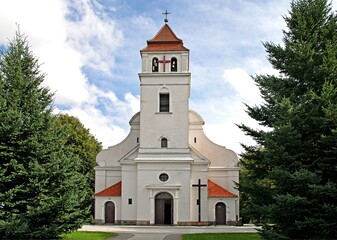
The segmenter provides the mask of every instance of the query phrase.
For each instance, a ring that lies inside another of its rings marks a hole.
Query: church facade
[[[189,70],[189,50],[183,45],[183,41],[177,37],[167,23],[166,23],[153,38],[147,41],[147,46],[140,51],[141,56],[140,91],[140,111],[133,116],[129,122],[131,127],[129,135],[120,143],[103,150],[97,156],[97,165],[95,169],[95,223],[102,223],[145,225],[164,224],[173,225],[237,224],[239,216],[239,195],[234,183],[239,181],[238,157],[234,152],[209,140],[203,130],[204,121],[198,113],[189,109],[189,103],[191,74]]]

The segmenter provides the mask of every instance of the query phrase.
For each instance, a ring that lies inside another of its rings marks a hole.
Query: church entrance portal
[[[226,205],[224,203],[220,202],[216,204],[215,209],[216,221],[216,225],[225,225],[226,223]]]
[[[155,224],[169,224],[169,225],[173,224],[173,199],[171,195],[169,193],[163,192],[164,193],[159,193],[155,198]]]
[[[105,203],[105,223],[115,223],[115,204],[113,202],[109,201]]]

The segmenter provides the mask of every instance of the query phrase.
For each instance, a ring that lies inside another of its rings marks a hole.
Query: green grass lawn
[[[182,238],[182,240],[226,240],[224,239],[231,240],[261,240],[260,236],[256,233],[209,233],[205,234],[184,234]],[[61,235],[62,239],[67,240],[103,240],[117,236],[117,234],[115,233],[97,232],[85,232],[77,231],[79,232],[75,232],[68,234],[63,234]]]
[[[87,232],[78,231],[67,234],[63,234],[61,235],[62,239],[67,240],[102,240],[113,237],[117,236],[117,234],[115,233],[97,232]]]
[[[224,239],[231,240],[261,240],[262,238],[256,233],[208,233],[206,234],[184,234],[182,240],[226,240]]]

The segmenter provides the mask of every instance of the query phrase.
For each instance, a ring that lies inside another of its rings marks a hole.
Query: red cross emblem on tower
[[[165,69],[166,63],[170,63],[171,61],[170,60],[166,60],[165,54],[163,57],[163,60],[159,60],[158,62],[161,63],[163,63],[163,72],[165,72],[165,71],[166,67]]]

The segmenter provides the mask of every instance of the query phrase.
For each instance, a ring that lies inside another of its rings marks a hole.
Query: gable
[[[96,196],[121,196],[121,181],[117,183],[99,192],[94,195]]]

